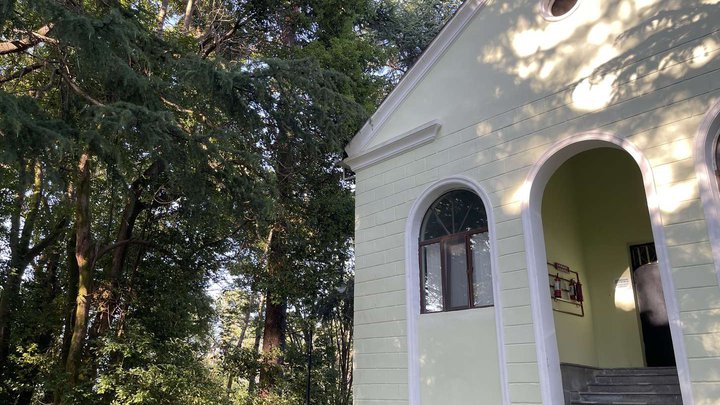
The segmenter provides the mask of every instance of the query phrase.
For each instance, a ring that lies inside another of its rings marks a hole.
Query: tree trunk
[[[75,386],[78,381],[81,358],[87,332],[88,318],[93,282],[93,270],[94,248],[91,234],[90,201],[91,164],[89,154],[85,151],[80,159],[76,189],[76,215],[75,219],[76,231],[75,257],[77,262],[78,272],[78,291],[76,299],[75,321],[65,366],[71,388]]]
[[[260,298],[258,308],[258,316],[253,347],[253,353],[257,354],[260,349],[260,344],[262,337],[262,333],[264,321],[264,313],[265,299],[264,295],[260,295]],[[256,379],[257,375],[253,374],[248,377],[249,381],[248,388],[248,395],[249,399],[253,398],[256,391],[257,385]]]
[[[39,316],[47,316],[55,313],[53,306],[60,289],[57,280],[57,273],[60,256],[59,251],[55,250],[49,254],[46,260],[40,260],[38,266],[35,267],[34,278],[40,293],[35,302],[31,303],[31,307],[36,311],[31,315],[32,319]],[[34,330],[28,341],[36,345],[38,353],[46,353],[53,343],[57,332],[60,325],[54,322],[51,324],[42,324],[41,327]],[[35,384],[28,384],[19,386],[16,404],[33,404],[32,399],[38,386]],[[36,382],[42,368],[35,364],[25,372],[24,377],[25,381]],[[50,401],[53,398],[43,398]],[[43,396],[47,396],[47,391]]]
[[[275,386],[277,367],[283,364],[283,352],[285,348],[285,330],[286,324],[287,302],[282,296],[275,296],[269,291],[266,300],[266,306],[263,336],[262,352],[267,362],[265,367],[261,368],[260,379],[260,386],[263,394],[267,394],[271,388]]]
[[[312,372],[312,365],[313,343],[313,326],[309,325],[307,330],[305,334],[307,357],[306,395],[306,405],[310,405],[311,403]]]
[[[253,308],[254,299],[255,299],[254,293],[251,293],[250,296],[246,311],[245,312],[243,320],[243,324],[240,335],[238,339],[238,348],[241,349],[246,336],[246,334],[249,324],[251,315]],[[227,382],[226,389],[229,395],[232,389],[233,383],[235,375],[230,371]]]
[[[165,171],[165,162],[157,159],[144,173],[131,184],[115,241],[117,245],[113,251],[111,266],[106,289],[101,296],[98,305],[97,323],[94,336],[104,336],[110,328],[113,314],[119,304],[120,289],[128,251],[129,243],[122,243],[128,241],[132,238],[137,218],[147,206],[141,202],[141,197],[147,186]]]
[[[61,360],[60,364],[66,364],[75,323],[76,301],[78,293],[79,270],[75,256],[75,252],[76,236],[74,232],[68,237],[66,250],[67,258],[67,300],[65,306],[65,319],[61,355]]]
[[[282,207],[293,199],[291,190],[293,161],[290,151],[292,147],[292,134],[278,124],[278,138],[274,145],[276,158],[275,165],[277,175],[278,199],[275,204],[279,207],[278,214],[267,244],[267,275],[270,280],[276,280],[267,291],[263,338],[263,353],[268,367],[261,368],[260,379],[261,396],[267,395],[275,384],[275,372],[283,362],[282,354],[285,348],[285,340],[287,305],[287,298],[284,292],[287,286],[283,285],[283,274],[287,270],[287,248],[286,244],[288,228],[287,222],[282,212]]]
[[[164,26],[166,18],[169,0],[162,0],[158,14],[157,29],[158,32],[162,32],[164,30]]]
[[[195,4],[194,0],[187,0],[184,18],[183,25],[183,29],[186,33],[190,30],[193,14],[194,14]]]
[[[9,351],[11,328],[13,317],[19,297],[21,281],[26,268],[37,253],[30,253],[29,248],[30,241],[33,234],[42,196],[43,176],[42,169],[39,163],[35,163],[35,172],[31,198],[28,211],[21,231],[20,227],[20,219],[23,209],[27,178],[25,164],[21,160],[20,164],[18,184],[15,197],[15,212],[13,212],[11,221],[10,254],[9,269],[4,287],[0,296],[0,374],[6,370]]]

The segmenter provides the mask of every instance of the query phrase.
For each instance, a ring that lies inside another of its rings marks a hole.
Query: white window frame
[[[405,230],[405,257],[407,340],[408,362],[408,405],[420,405],[420,363],[418,341],[418,319],[420,315],[420,296],[419,237],[423,218],[431,205],[442,195],[453,190],[464,189],[474,192],[483,202],[487,216],[490,245],[491,271],[493,282],[494,307],[498,350],[498,354],[502,401],[503,405],[510,405],[507,377],[507,370],[503,328],[502,306],[500,296],[500,277],[498,266],[496,243],[496,233],[492,205],[488,194],[473,180],[465,176],[451,176],[436,182],[427,188],[415,201],[410,209]]]

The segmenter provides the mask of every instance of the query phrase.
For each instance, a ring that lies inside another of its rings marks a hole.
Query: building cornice
[[[342,162],[354,171],[357,171],[395,156],[432,142],[438,135],[442,125],[439,120],[434,120],[429,122],[386,141],[379,144],[365,151],[358,155],[347,158]]]

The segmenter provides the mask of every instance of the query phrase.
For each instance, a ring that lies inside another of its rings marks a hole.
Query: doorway
[[[674,364],[673,351],[658,266],[653,242],[636,246],[632,242],[654,240],[641,172],[636,163],[625,151],[612,148],[596,148],[577,154],[559,166],[549,179],[542,198],[542,219],[547,261],[561,264],[583,289],[582,300],[570,299],[570,284],[563,281],[563,274],[558,274],[557,266],[548,269],[549,282],[560,278],[560,297],[553,296],[550,285],[546,291],[551,301],[558,350],[561,363],[603,368],[633,368]],[[634,246],[634,251],[628,254],[628,246]]]
[[[632,242],[654,240],[656,244],[663,287],[670,293],[665,296],[683,401],[692,404],[692,396],[688,362],[679,319],[679,311],[671,277],[668,256],[665,246],[665,231],[662,224],[662,217],[651,165],[640,150],[629,141],[601,131],[589,131],[565,138],[557,142],[540,156],[528,175],[521,191],[522,205],[522,218],[527,252],[533,325],[536,342],[536,350],[539,372],[542,403],[559,404],[564,402],[563,381],[560,364],[559,341],[560,332],[556,327],[552,302],[549,297],[547,264],[551,258],[547,257],[543,221],[543,200],[550,179],[564,163],[578,154],[598,148],[612,148],[625,152],[640,170],[642,179],[641,194],[645,194],[645,201],[651,224],[652,235],[646,238],[632,239]],[[614,294],[618,304],[635,306],[633,295]],[[623,249],[626,263],[628,244]],[[576,342],[584,343],[580,338]]]
[[[672,367],[676,366],[668,317],[657,259],[657,255],[654,243],[643,244],[630,246],[630,252],[632,275],[638,313],[640,318],[645,359],[647,367]]]

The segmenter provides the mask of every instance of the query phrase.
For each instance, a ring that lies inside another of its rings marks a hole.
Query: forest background
[[[422,0],[2,0],[0,8],[0,404],[352,404],[353,240],[353,179],[340,167],[344,146],[459,6],[460,1]]]

